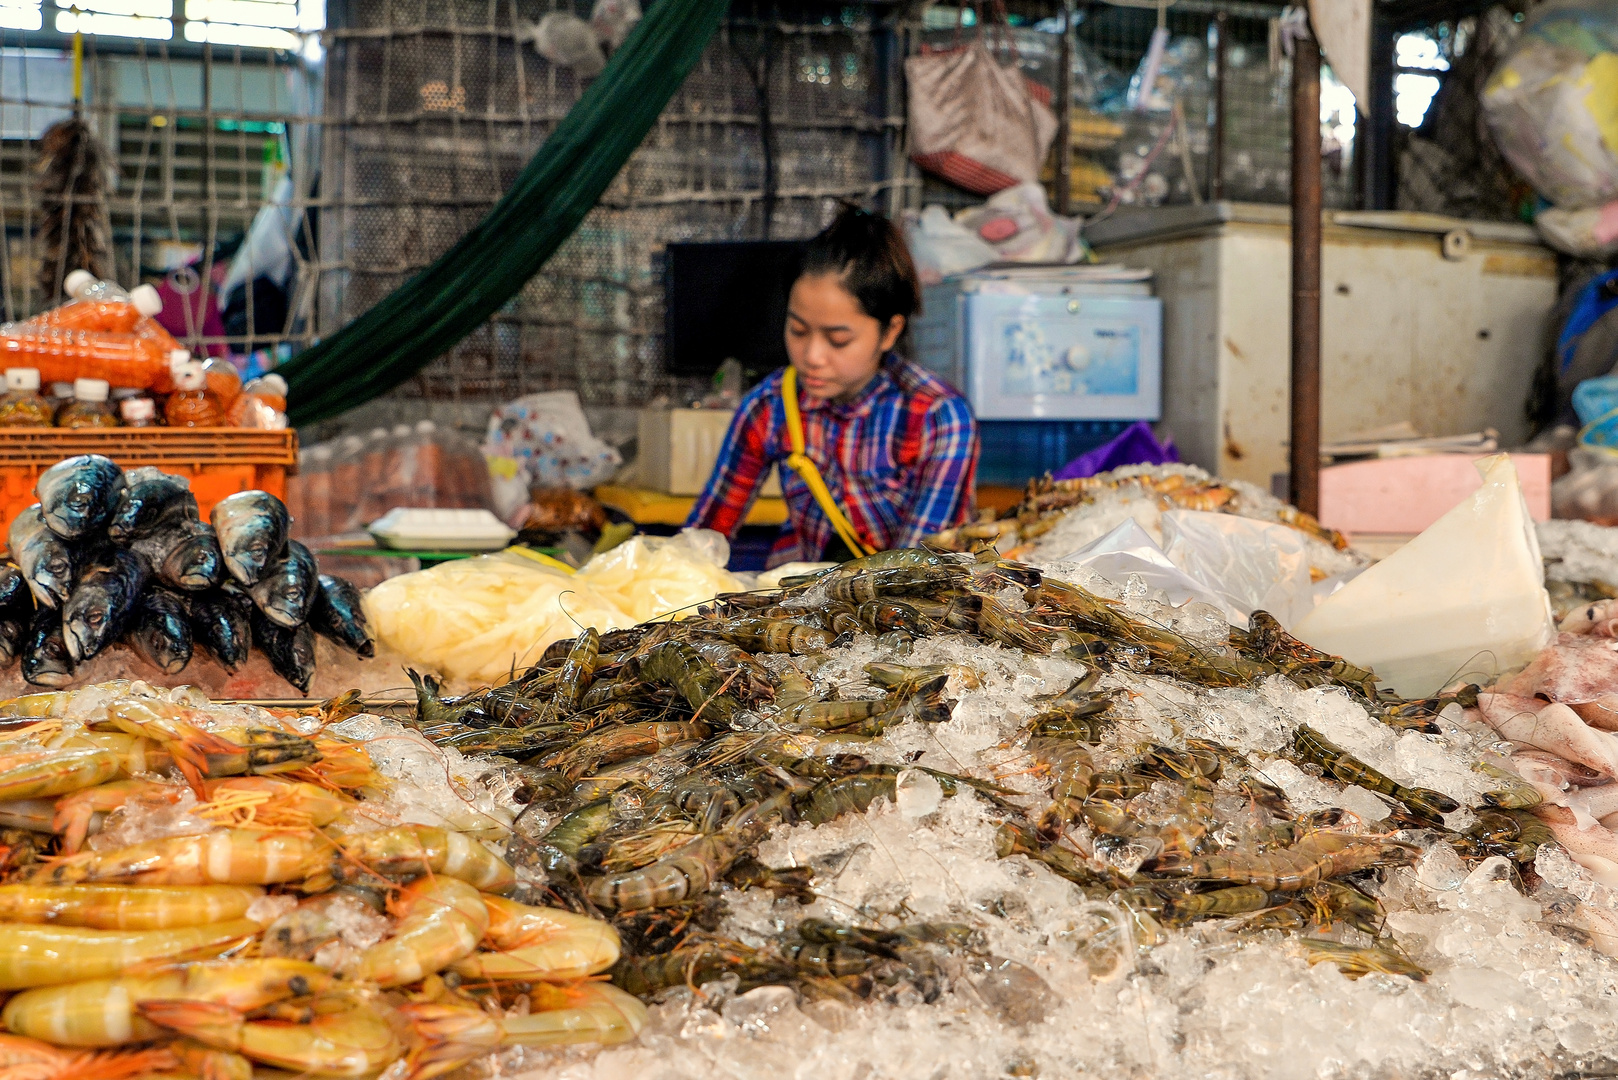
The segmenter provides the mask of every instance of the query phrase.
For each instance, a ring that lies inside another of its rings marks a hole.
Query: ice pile
[[[1618,903],[1557,848],[1543,847],[1531,875],[1496,857],[1470,869],[1442,842],[1376,887],[1395,940],[1432,975],[1425,982],[1373,973],[1352,981],[1330,963],[1311,964],[1301,939],[1270,933],[1236,935],[1221,921],[1166,932],[1157,942],[1134,941],[1123,913],[1021,856],[996,858],[993,808],[968,791],[950,798],[915,781],[901,783],[898,799],[820,827],[778,826],[759,851],[771,867],[813,866],[816,898],[808,907],[758,890],[731,893],[720,935],[756,945],[809,915],[865,924],[938,919],[969,922],[984,935],[985,951],[953,960],[946,992],[929,1004],[909,989],[855,1008],[831,1000],[803,1001],[781,986],[737,994],[733,980],[665,992],[638,1044],[595,1053],[507,1053],[496,1064],[501,1075],[583,1078],[786,1077],[825,1080],[960,1076],[1200,1077],[1260,1080],[1323,1077],[1546,1077],[1611,1070],[1618,1052],[1618,963],[1590,947],[1618,944]],[[1337,690],[1304,690],[1276,677],[1249,689],[1207,689],[1117,672],[1101,683],[1124,693],[1119,739],[1097,750],[1097,767],[1133,742],[1215,739],[1247,752],[1302,808],[1342,806],[1373,832],[1390,808],[1379,795],[1316,776],[1274,754],[1304,722],[1402,783],[1432,788],[1472,805],[1489,783],[1471,764],[1498,746],[1498,735],[1454,709],[1440,717],[1438,735],[1393,731]],[[949,636],[920,639],[901,659],[909,664],[952,664],[953,718],[940,725],[904,724],[859,751],[871,758],[996,779],[1006,787],[1034,790],[1018,732],[1035,695],[1062,691],[1082,667]],[[834,652],[815,677],[851,697],[871,696],[861,669],[869,661],[900,659],[864,637]],[[1344,946],[1369,944],[1369,937],[1341,926],[1332,936]],[[1465,827],[1465,810],[1447,824]]]

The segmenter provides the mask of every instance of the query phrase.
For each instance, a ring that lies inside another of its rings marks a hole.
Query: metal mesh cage
[[[534,390],[575,388],[587,405],[627,407],[659,396],[688,397],[696,388],[663,373],[661,252],[667,242],[809,235],[822,225],[838,198],[874,200],[891,210],[908,180],[894,176],[903,124],[888,93],[897,80],[895,38],[859,9],[795,10],[737,4],[702,60],[596,208],[544,268],[496,317],[397,392],[398,397],[499,400]],[[332,11],[323,174],[320,326],[324,332],[342,325],[439,254],[481,217],[582,91],[573,71],[546,62],[523,40],[549,8],[533,2],[427,5],[389,0],[361,0]]]

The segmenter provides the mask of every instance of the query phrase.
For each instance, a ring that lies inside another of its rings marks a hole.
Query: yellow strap
[[[857,558],[872,554],[876,551],[860,539],[849,520],[834,500],[817,466],[806,454],[804,432],[799,409],[795,369],[789,365],[784,372],[782,386],[786,424],[792,451],[786,462],[807,485],[812,495],[842,541]]]

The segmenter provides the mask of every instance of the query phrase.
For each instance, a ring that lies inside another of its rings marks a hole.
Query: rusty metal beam
[[[1295,42],[1292,81],[1292,156],[1291,251],[1292,261],[1290,423],[1290,500],[1301,510],[1318,516],[1321,419],[1321,248],[1322,190],[1320,126],[1320,53],[1317,41],[1306,35]]]

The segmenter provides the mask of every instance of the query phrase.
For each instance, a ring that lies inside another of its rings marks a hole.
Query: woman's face
[[[851,399],[876,375],[885,354],[891,349],[904,329],[905,318],[896,314],[885,328],[877,319],[865,313],[856,298],[844,288],[840,276],[828,274],[800,276],[791,290],[785,332],[786,349],[804,392],[813,398],[839,400]]]

